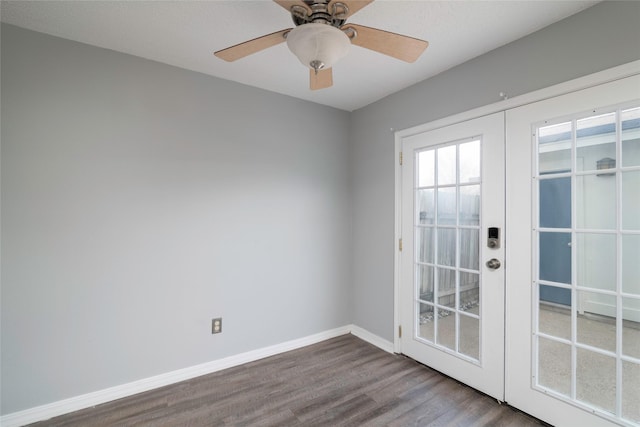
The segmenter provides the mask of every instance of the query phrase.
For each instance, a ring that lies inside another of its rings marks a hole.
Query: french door
[[[554,425],[640,425],[640,77],[635,76],[524,106],[507,111],[507,255],[506,399],[509,403]]]
[[[403,328],[397,346],[402,353],[549,423],[560,426],[640,425],[640,188],[640,76],[636,75],[435,130],[405,134],[400,138],[404,162],[399,177],[401,182],[399,218],[402,251],[398,255],[398,324]]]
[[[504,113],[496,114],[404,138],[402,144],[404,163],[402,174],[402,252],[400,293],[402,324],[405,329],[401,339],[402,353],[499,399],[504,400],[504,271],[504,244],[501,234],[504,228]]]

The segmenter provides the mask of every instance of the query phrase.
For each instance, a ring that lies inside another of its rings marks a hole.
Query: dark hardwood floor
[[[516,426],[520,427],[545,425],[543,423],[408,358],[387,353],[351,335],[343,335],[317,344],[165,387],[37,423],[32,426]]]

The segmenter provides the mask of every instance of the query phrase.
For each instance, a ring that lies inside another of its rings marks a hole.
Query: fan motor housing
[[[292,19],[295,25],[298,26],[310,23],[316,23],[327,24],[339,28],[346,22],[346,16],[348,13],[348,7],[343,3],[335,1],[329,11],[329,0],[304,0],[311,10],[311,14],[304,8],[300,6],[293,6],[291,10]]]

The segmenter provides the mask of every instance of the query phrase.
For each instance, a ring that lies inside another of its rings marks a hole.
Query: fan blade
[[[296,5],[305,8],[308,12],[309,16],[311,14],[311,10],[309,6],[301,0],[272,0],[276,3],[284,8],[288,11],[291,12],[291,10],[292,6]]]
[[[343,30],[351,28],[355,30],[358,35],[350,40],[352,44],[366,48],[410,63],[415,62],[422,53],[428,47],[428,42],[426,41],[382,30],[354,24],[347,24],[342,27]]]
[[[317,90],[327,88],[333,86],[332,69],[328,67],[327,69],[319,70],[317,74],[314,69],[310,69],[310,90]]]
[[[333,4],[337,2],[342,3],[347,6],[348,12],[343,19],[345,19],[351,16],[360,10],[374,1],[375,0],[332,0],[329,4],[329,12],[331,13],[333,6]]]
[[[286,40],[284,35],[292,29],[286,29],[277,32],[253,39],[230,47],[216,52],[215,51],[214,55],[226,61],[231,62],[240,59],[249,55],[284,42]]]

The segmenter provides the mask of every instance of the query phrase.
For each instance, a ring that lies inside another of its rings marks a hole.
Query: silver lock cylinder
[[[486,266],[490,269],[495,270],[499,269],[501,265],[501,262],[497,259],[493,258],[486,262]]]

